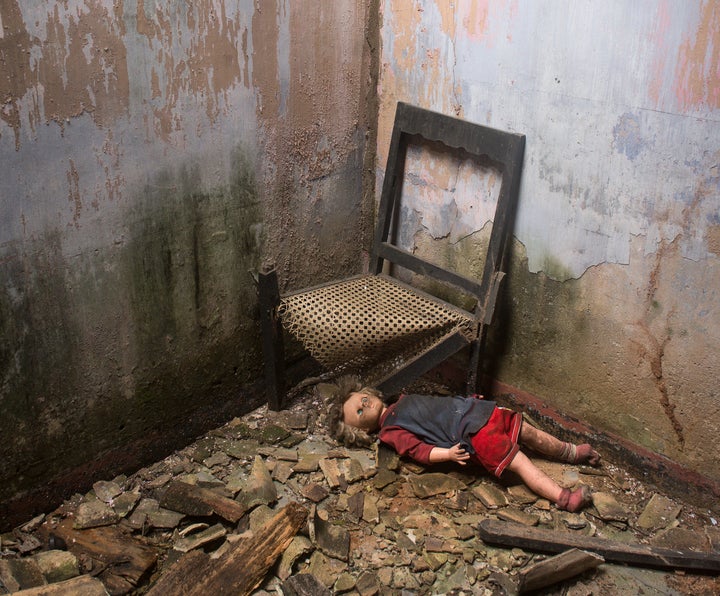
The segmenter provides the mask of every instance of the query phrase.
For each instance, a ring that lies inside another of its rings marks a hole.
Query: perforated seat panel
[[[411,288],[392,278],[380,275],[368,275],[349,279],[281,298],[278,311],[284,328],[295,336],[321,364],[329,368],[354,364],[365,366],[427,347],[456,328],[471,342],[478,326],[469,313]]]

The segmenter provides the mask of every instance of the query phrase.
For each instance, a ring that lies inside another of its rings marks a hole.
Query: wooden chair
[[[368,273],[280,296],[275,269],[260,273],[259,285],[266,381],[269,408],[281,410],[285,393],[283,331],[292,333],[325,369],[359,373],[363,380],[390,395],[468,346],[467,393],[476,392],[484,333],[492,320],[499,288],[505,273],[505,255],[517,202],[525,141],[524,135],[501,131],[398,102],[386,167]],[[425,143],[489,161],[501,173],[501,184],[481,280],[476,280],[438,266],[398,246],[397,227],[408,145]],[[445,287],[453,288],[472,298],[473,306],[468,310],[435,295],[427,288],[441,288],[440,293],[446,295]]]

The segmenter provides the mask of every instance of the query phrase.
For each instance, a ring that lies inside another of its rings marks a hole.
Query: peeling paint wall
[[[573,415],[642,444],[716,479],[720,479],[720,463],[707,444],[719,432],[720,396],[716,380],[720,373],[720,251],[720,5],[710,1],[572,2],[469,1],[465,2],[386,0],[382,3],[382,49],[379,87],[378,178],[382,177],[396,100],[401,100],[498,128],[524,133],[527,139],[512,272],[507,286],[502,325],[494,339],[497,359],[492,372],[502,380],[533,393]],[[427,159],[413,166],[417,182],[408,186],[403,209],[403,236],[405,245],[470,272],[488,225],[486,202],[495,190],[492,171],[484,181],[468,179],[461,167],[449,166],[446,176],[467,182],[443,186],[433,195],[427,192]]]
[[[374,104],[378,14],[376,3],[215,0],[160,2],[153,0],[4,0],[0,5],[0,337],[0,503],[20,497],[79,467],[76,484],[92,480],[93,468],[104,476],[153,456],[149,446],[176,447],[214,421],[209,411],[230,415],[248,407],[245,390],[261,373],[257,296],[253,275],[263,264],[277,263],[284,286],[358,271],[372,216],[371,194],[364,198],[362,183],[374,154]]]

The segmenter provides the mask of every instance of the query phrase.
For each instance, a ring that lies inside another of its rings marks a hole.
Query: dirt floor
[[[320,383],[297,396],[286,411],[272,412],[263,407],[210,432],[190,446],[130,476],[98,481],[90,493],[73,497],[58,508],[0,536],[0,594],[25,589],[24,594],[139,594],[198,593],[313,594],[512,594],[536,564],[553,556],[526,548],[493,546],[480,539],[479,525],[485,520],[496,520],[522,528],[553,531],[562,536],[603,538],[623,544],[678,550],[719,561],[720,537],[717,514],[661,494],[631,476],[620,463],[604,460],[600,468],[559,464],[533,456],[533,460],[563,486],[588,485],[594,490],[594,504],[579,514],[570,514],[533,495],[511,477],[499,482],[480,469],[443,466],[425,468],[399,458],[385,449],[348,449],[339,447],[327,435],[321,413],[333,386]],[[607,561],[568,579],[541,589],[535,593],[580,596],[595,594],[719,594],[718,572],[652,568]],[[413,390],[443,394],[445,388],[421,382]]]

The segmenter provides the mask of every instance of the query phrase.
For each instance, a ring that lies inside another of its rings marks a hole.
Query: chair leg
[[[285,390],[284,350],[282,325],[277,314],[277,310],[280,300],[276,270],[271,268],[269,271],[259,273],[259,298],[261,315],[262,337],[262,344],[265,367],[266,393],[269,408],[275,411],[282,410]]]

